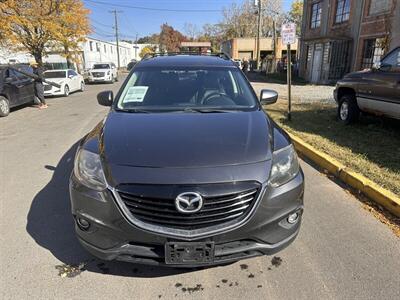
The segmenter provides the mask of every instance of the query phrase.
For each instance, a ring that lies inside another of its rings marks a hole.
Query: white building
[[[85,42],[81,44],[81,63],[78,69],[90,69],[95,63],[108,62],[113,62],[116,66],[118,64],[116,43],[101,40],[89,37]],[[0,50],[0,63],[28,63],[34,59],[33,56],[25,52],[13,52],[5,48]],[[131,60],[135,58],[135,50],[134,45],[126,42],[119,42],[120,67],[126,67]],[[50,53],[43,57],[43,62],[51,66],[53,69],[58,68],[67,68],[67,62],[65,57],[58,53]]]
[[[112,62],[116,65],[118,65],[117,52],[117,48],[116,43],[112,42],[103,41],[96,39],[92,38],[88,38],[82,46],[82,57],[83,55],[84,68],[88,69],[92,67],[94,63],[105,62]],[[135,52],[134,45],[126,42],[119,42],[120,67],[126,67],[131,60],[135,58]]]

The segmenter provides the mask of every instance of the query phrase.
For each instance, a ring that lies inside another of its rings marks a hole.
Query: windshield
[[[111,67],[107,64],[95,64],[93,67],[93,69],[108,69]]]
[[[122,92],[116,107],[123,110],[133,110],[137,109],[148,110],[179,110],[183,111],[187,110],[208,109],[235,110],[245,110],[257,108],[257,100],[249,85],[242,74],[238,69],[229,67],[225,68],[191,68],[179,69],[171,67],[169,68],[157,68],[137,69],[131,76]]]
[[[44,72],[44,77],[47,78],[65,78],[66,76],[66,72],[64,71],[48,71]]]

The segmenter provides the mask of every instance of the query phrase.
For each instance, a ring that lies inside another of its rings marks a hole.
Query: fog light
[[[290,214],[287,219],[287,220],[289,224],[293,224],[296,223],[299,217],[299,213],[297,211],[296,213]]]
[[[82,218],[78,217],[77,219],[77,223],[80,229],[84,230],[88,230],[90,226],[90,222]]]

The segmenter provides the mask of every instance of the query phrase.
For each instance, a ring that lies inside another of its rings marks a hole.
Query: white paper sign
[[[134,86],[129,88],[124,98],[123,103],[136,102],[143,102],[144,99],[148,89],[148,86]]]
[[[285,23],[287,24],[283,24],[281,29],[282,43],[283,45],[294,44],[296,41],[296,24],[294,23]]]

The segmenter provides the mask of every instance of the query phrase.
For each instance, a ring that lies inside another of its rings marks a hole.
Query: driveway
[[[94,258],[83,250],[74,236],[68,193],[68,178],[71,171],[77,142],[106,115],[108,109],[97,105],[96,93],[111,88],[116,92],[118,85],[90,85],[84,93],[76,93],[67,98],[49,98],[49,109],[41,111],[27,107],[12,112],[9,117],[0,119],[0,208],[1,266],[0,281],[1,299],[400,299],[400,241],[387,226],[381,223],[362,207],[361,203],[351,195],[305,162],[301,162],[306,178],[304,223],[297,239],[290,247],[272,257],[259,257],[221,267],[185,270],[150,267],[117,262],[103,262]],[[256,88],[262,88],[258,82]],[[263,85],[270,88],[270,84]]]

